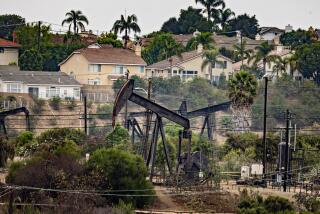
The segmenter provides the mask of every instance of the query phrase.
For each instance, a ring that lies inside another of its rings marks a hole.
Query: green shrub
[[[88,169],[92,171],[105,178],[105,183],[101,185],[99,189],[112,190],[138,190],[126,192],[121,191],[121,194],[134,195],[147,195],[154,194],[153,187],[151,183],[145,179],[148,174],[147,169],[143,160],[142,157],[138,156],[116,149],[101,149],[94,152],[91,156],[88,162]],[[141,208],[151,203],[152,197],[143,196],[139,197],[127,197],[107,196],[110,201],[114,203],[119,203],[121,199],[126,203],[131,203],[135,206]],[[138,191],[140,190],[146,190],[144,191]]]
[[[77,105],[75,99],[74,98],[66,97],[65,99],[67,108],[71,111],[74,110]]]
[[[6,164],[8,159],[13,159],[15,154],[15,148],[13,144],[4,137],[6,136],[0,136],[0,167],[4,167]]]
[[[50,105],[52,109],[57,110],[59,110],[60,109],[61,99],[60,97],[54,97],[49,100],[49,105]]]
[[[32,132],[28,131],[25,131],[21,133],[20,134],[16,139],[15,142],[16,142],[16,146],[23,146],[29,143],[34,140],[34,134]]]
[[[130,140],[130,137],[127,129],[123,128],[121,125],[117,124],[112,132],[107,135],[105,139],[108,146],[111,147],[122,144],[128,144]]]

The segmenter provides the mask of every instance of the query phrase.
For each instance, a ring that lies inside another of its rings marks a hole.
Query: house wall
[[[269,32],[266,33],[262,35],[261,34],[261,39],[264,40],[266,40],[271,41],[275,39],[275,37],[279,36],[281,33]]]
[[[28,94],[29,92],[29,88],[38,88],[39,92],[38,94],[38,98],[44,99],[47,100],[51,98],[47,96],[47,88],[56,87],[54,88],[59,88],[59,97],[63,99],[67,97],[73,98],[76,100],[80,100],[81,97],[76,95],[74,89],[76,89],[79,91],[81,91],[81,87],[79,85],[75,86],[66,86],[46,85],[28,85],[24,84],[21,82],[4,82],[0,80],[0,92],[9,93],[13,93],[9,91],[8,90],[8,84],[15,83],[16,83],[20,84],[21,88],[21,94]]]
[[[18,62],[19,52],[17,48],[4,48],[4,51],[2,52],[0,52],[0,65],[9,65],[9,63],[15,62],[18,66]]]
[[[75,78],[79,82],[82,84],[89,84],[89,80],[93,80],[100,79],[100,85],[112,86],[114,81],[118,78],[124,75],[126,71],[122,74],[116,74],[116,65],[108,64],[101,64],[101,72],[95,72],[89,71],[89,63],[86,58],[79,54],[74,54],[63,64],[60,66],[60,70]],[[124,65],[129,71],[131,76],[136,75],[144,79],[146,76],[145,66],[135,65]],[[140,71],[140,67],[143,67],[143,72]]]
[[[199,57],[198,57],[194,59],[183,63],[178,66],[180,67],[178,67],[173,66],[172,71],[176,70],[181,73],[179,74],[181,78],[181,79],[186,80],[191,79],[195,76],[191,76],[183,77],[183,71],[197,71],[197,77],[208,79],[210,78],[209,66],[206,66],[203,70],[202,68],[202,64],[204,60],[201,55]],[[218,57],[219,62],[220,61],[227,61],[227,68],[213,68],[212,71],[213,79],[219,79],[220,76],[223,72],[228,80],[230,74],[231,76],[233,72],[232,64],[233,65],[232,61],[226,59],[222,57]],[[160,77],[167,78],[171,77],[168,72],[170,69],[166,70],[148,69],[147,70],[147,76],[150,77]]]

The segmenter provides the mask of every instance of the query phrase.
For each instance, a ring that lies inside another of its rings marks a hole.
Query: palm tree
[[[196,3],[200,3],[201,4],[205,7],[204,12],[208,13],[207,14],[207,19],[209,22],[211,18],[216,18],[212,16],[212,14],[216,14],[218,11],[218,9],[217,8],[221,6],[223,8],[225,7],[225,3],[224,0],[195,0]]]
[[[217,64],[223,65],[223,62],[218,60],[219,52],[217,49],[213,48],[214,49],[206,50],[204,53],[202,57],[204,59],[201,66],[202,70],[206,68],[208,66],[210,78],[210,82],[212,85],[212,68]]]
[[[258,64],[261,60],[263,64],[263,70],[265,74],[266,72],[266,65],[269,64],[277,58],[279,56],[274,55],[270,55],[271,51],[274,49],[274,45],[270,45],[267,41],[265,42],[255,48],[255,55],[249,58],[248,62],[250,63],[253,59],[253,64]]]
[[[228,94],[232,104],[233,118],[234,123],[236,127],[243,131],[249,127],[250,127],[250,120],[247,119],[251,117],[250,107],[253,103],[254,99],[257,94],[257,81],[254,75],[247,71],[241,70],[234,75],[229,81],[229,85]]]
[[[231,100],[232,104],[236,109],[240,109],[247,108],[251,105],[253,104],[254,98],[256,96],[257,92],[257,80],[256,80],[254,75],[249,73],[249,72],[242,70],[238,72],[229,80],[229,99]]]
[[[126,17],[123,15],[120,16],[122,17],[118,20],[116,20],[113,26],[112,30],[113,30],[115,34],[122,33],[124,32],[125,34],[123,37],[123,38],[125,42],[125,48],[127,48],[127,46],[129,39],[129,35],[131,32],[132,31],[136,33],[140,33],[142,31],[137,23],[138,19],[137,19],[136,15],[133,14]]]
[[[217,21],[220,25],[221,23],[222,31],[227,31],[227,27],[229,22],[235,15],[235,14],[232,10],[228,8],[229,9],[219,9],[217,20]]]
[[[290,75],[293,76],[295,70],[296,71],[298,68],[298,56],[295,54],[294,53],[291,57],[287,58],[286,59],[288,66],[289,64],[290,70]]]
[[[275,58],[273,62],[274,62],[275,65],[273,67],[273,73],[274,71],[277,75],[278,78],[279,76],[279,72],[281,73],[286,71],[287,65],[288,65],[288,61],[287,58],[284,58],[284,59],[280,57],[276,57],[278,58]]]
[[[190,40],[189,41],[187,45],[187,49],[191,49],[193,50],[197,48],[199,44],[202,44],[204,48],[204,49],[208,49],[212,48],[213,43],[214,45],[214,40],[212,36],[212,33],[208,32],[202,32],[198,34],[197,33],[196,37],[195,37]]]
[[[234,46],[234,51],[235,57],[236,57],[240,58],[242,63],[241,62],[241,67],[243,67],[243,63],[245,58],[249,59],[251,56],[253,52],[253,50],[252,49],[248,49],[246,48],[247,42],[248,41],[244,40],[238,45],[234,45],[233,48]]]
[[[84,31],[85,29],[84,23],[88,25],[89,23],[87,18],[85,15],[84,16],[80,10],[76,11],[75,10],[71,10],[70,12],[65,13],[66,19],[63,20],[62,25],[63,27],[65,23],[66,24],[69,24],[69,32],[71,28],[72,25],[73,27],[74,34],[78,34],[79,30]]]

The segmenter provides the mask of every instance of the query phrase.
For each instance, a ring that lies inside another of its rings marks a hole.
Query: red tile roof
[[[21,45],[17,43],[7,40],[0,38],[0,47],[12,47],[17,48],[21,47]]]

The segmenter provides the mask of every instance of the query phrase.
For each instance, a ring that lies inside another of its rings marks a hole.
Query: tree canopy
[[[250,38],[254,39],[257,34],[258,34],[259,30],[259,25],[255,15],[253,16],[251,16],[245,13],[245,14],[237,16],[236,18],[232,19],[229,21],[229,25],[230,31],[241,31],[242,35]]]
[[[8,40],[12,40],[13,38],[13,32],[18,28],[24,25],[25,23],[25,19],[18,15],[12,14],[7,14],[5,15],[0,15],[0,26],[2,26],[0,29],[0,38],[3,38]]]
[[[161,31],[165,32],[169,32],[175,34],[189,34],[194,32],[197,30],[201,32],[212,32],[213,24],[212,22],[207,20],[202,14],[200,9],[196,9],[190,6],[187,10],[183,10],[183,8],[180,12],[180,15],[178,19],[174,18],[175,17],[171,18],[162,25]]]

